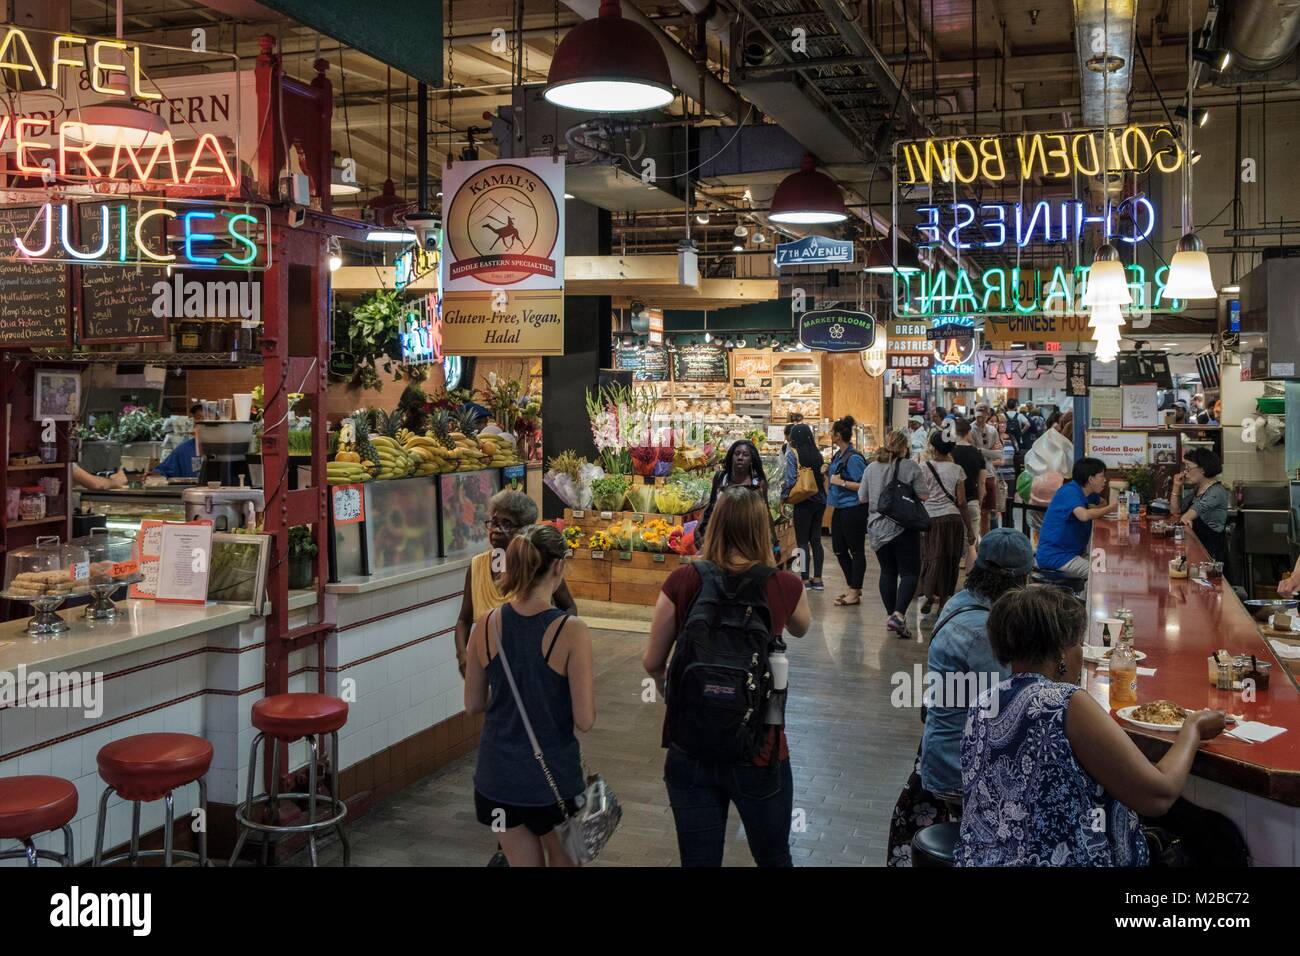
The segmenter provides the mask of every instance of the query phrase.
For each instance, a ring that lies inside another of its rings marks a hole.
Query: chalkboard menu
[[[68,267],[57,263],[27,263],[9,259],[0,260],[0,348],[26,348],[46,346],[65,346],[69,344]],[[15,236],[23,238],[29,247],[38,247],[44,239],[45,221],[36,222],[41,206],[0,206],[0,245],[7,252],[14,249],[13,240]]]
[[[674,380],[681,382],[725,382],[729,381],[728,356],[726,350],[720,347],[704,345],[696,345],[678,350],[674,358]]]
[[[168,318],[153,316],[154,284],[167,278],[164,269],[129,263],[79,267],[82,297],[80,338],[83,343],[107,343],[133,341],[159,341],[169,338]],[[100,247],[104,234],[103,203],[84,203],[79,206],[81,248],[94,250]],[[160,255],[165,247],[164,217],[155,217],[155,225],[147,230],[150,249]],[[115,248],[120,241],[120,223],[109,217],[109,242]],[[126,227],[133,234],[141,208],[129,206]],[[128,249],[134,249],[134,239],[125,244]]]
[[[616,349],[615,364],[616,369],[633,371],[633,380],[645,382],[661,382],[669,380],[669,366],[667,349],[660,347],[634,347]]]

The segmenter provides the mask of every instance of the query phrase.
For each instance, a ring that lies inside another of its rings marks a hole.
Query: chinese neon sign
[[[404,364],[425,364],[443,361],[440,317],[437,292],[430,292],[427,296],[413,304],[407,314],[400,336]]]
[[[989,268],[978,274],[961,267],[953,276],[943,270],[895,276],[895,315],[907,317],[928,317],[956,312],[971,315],[1028,315],[1038,313],[1080,314],[1084,312],[1083,300],[1089,267],[1079,266],[1072,269],[1058,266],[1049,271],[1026,268]],[[1164,297],[1168,266],[1161,266],[1150,272],[1137,263],[1126,265],[1133,302],[1125,309],[1130,313],[1144,313],[1154,311],[1179,312],[1186,308],[1186,302]]]
[[[1022,248],[1033,243],[1066,243],[1082,237],[1088,228],[1099,228],[1106,242],[1113,238],[1133,246],[1150,236],[1156,221],[1155,208],[1149,199],[1141,195],[1128,197],[1113,207],[1109,203],[1100,215],[1089,215],[1085,204],[1078,200],[1041,200],[1033,204],[960,202],[916,207],[922,221],[915,227],[920,247],[931,247],[945,243],[955,249],[985,248],[994,249],[1010,245]]]
[[[1029,182],[1039,178],[1064,181],[1076,175],[1099,176],[1104,170],[1173,173],[1181,168],[1184,158],[1177,131],[1169,125],[1133,124],[1123,127],[1052,132],[1005,133],[971,137],[949,137],[899,143],[895,155],[897,181],[902,184],[971,183],[981,180],[993,183]]]
[[[220,269],[260,270],[270,266],[269,209],[262,205],[209,203],[190,200],[144,198],[95,202],[49,201],[33,208],[33,217],[26,229],[0,233],[0,260],[111,266],[186,266]]]

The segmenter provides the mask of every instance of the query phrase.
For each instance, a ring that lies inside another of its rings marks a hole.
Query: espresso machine
[[[227,421],[203,421],[194,423],[199,452],[204,461],[204,466],[199,478],[200,485],[216,484],[227,487],[251,486],[250,475],[247,460],[248,449],[253,436],[256,422]]]

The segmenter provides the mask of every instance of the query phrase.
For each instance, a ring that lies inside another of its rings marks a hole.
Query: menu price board
[[[68,268],[60,263],[32,263],[9,259],[0,261],[0,349],[64,346],[70,344],[69,313]],[[41,239],[34,225],[40,206],[0,207],[0,237],[22,237],[30,246],[39,246]]]
[[[85,343],[116,343],[138,341],[162,341],[170,337],[166,316],[154,317],[154,285],[168,278],[156,268],[144,268],[129,263],[79,267],[81,292],[80,340]],[[100,203],[82,203],[79,208],[81,247],[95,249],[102,245],[104,223]],[[144,235],[150,250],[157,254],[165,252],[165,236],[161,217],[156,217],[159,224]],[[141,210],[139,206],[128,206],[126,229],[129,234],[133,234]],[[115,221],[110,227],[109,241],[121,241]]]
[[[615,355],[615,368],[622,370],[632,370],[633,380],[643,382],[664,382],[670,380],[668,354],[664,347],[645,347],[617,348]]]
[[[727,351],[719,346],[697,345],[679,349],[674,356],[673,371],[674,380],[680,382],[729,382]]]

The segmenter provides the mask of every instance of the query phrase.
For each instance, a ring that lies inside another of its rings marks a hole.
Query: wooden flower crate
[[[573,597],[591,600],[609,601],[612,562],[610,558],[611,552],[596,552],[596,558],[588,548],[573,549],[573,556],[566,568],[565,581]]]
[[[647,552],[614,552],[610,573],[610,602],[650,606],[656,603],[665,581],[670,574],[692,559],[672,553],[658,554]]]

